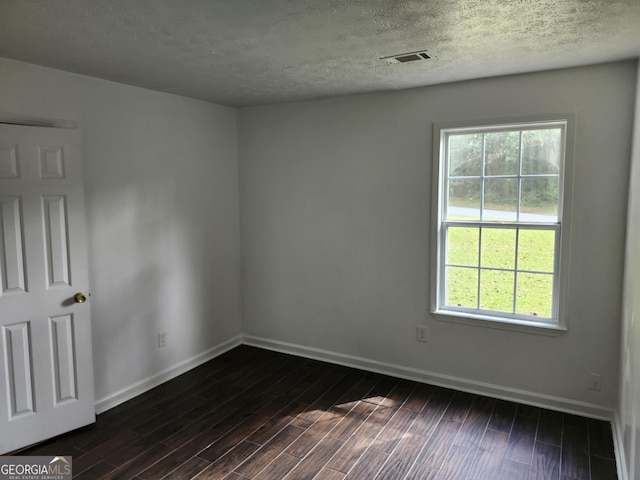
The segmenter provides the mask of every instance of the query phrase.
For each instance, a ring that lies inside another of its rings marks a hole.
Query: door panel
[[[18,158],[16,153],[17,145],[10,143],[0,143],[0,178],[16,178],[19,176],[18,171],[19,164],[18,163]]]
[[[8,197],[0,198],[0,254],[2,257],[0,263],[0,294],[11,292],[26,292],[24,267],[22,223],[20,203],[20,197]]]
[[[81,291],[88,292],[88,277],[79,134],[76,130],[0,125],[0,433],[0,453],[6,453],[91,423],[95,421],[90,316],[90,302],[74,303],[74,294]]]
[[[43,196],[42,200],[45,240],[45,251],[47,271],[48,287],[61,286],[65,286],[70,285],[69,276],[69,263],[68,248],[66,239],[68,234],[66,222],[66,208],[64,196]]]
[[[50,319],[52,347],[54,380],[55,380],[55,391],[56,395],[55,400],[56,404],[77,399],[76,390],[76,373],[74,357],[75,350],[73,331],[73,314],[67,314]]]
[[[3,328],[3,335],[6,352],[8,372],[6,385],[10,400],[9,416],[11,421],[34,412],[33,392],[34,388],[30,349],[31,344],[29,322],[18,324],[8,325]]]

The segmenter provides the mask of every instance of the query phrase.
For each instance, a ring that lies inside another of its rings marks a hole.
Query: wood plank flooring
[[[25,455],[72,455],[74,479],[128,479],[329,480],[604,480],[617,479],[610,424],[605,422],[413,382],[249,347],[243,345],[179,377],[98,416],[96,424],[21,452]]]

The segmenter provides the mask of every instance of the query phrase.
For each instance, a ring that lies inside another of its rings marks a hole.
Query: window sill
[[[523,320],[507,319],[499,319],[495,317],[491,317],[447,310],[438,310],[431,313],[435,318],[440,321],[478,327],[490,328],[516,332],[534,334],[548,336],[559,336],[563,334],[567,331],[566,327],[554,324],[548,324],[537,322]]]

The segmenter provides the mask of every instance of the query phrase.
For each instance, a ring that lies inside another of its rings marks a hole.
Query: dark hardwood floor
[[[432,480],[607,480],[616,478],[611,426],[605,422],[428,385],[249,347],[243,345],[175,379],[98,416],[96,424],[24,451],[24,455],[72,455],[74,479],[168,479],[291,480]]]

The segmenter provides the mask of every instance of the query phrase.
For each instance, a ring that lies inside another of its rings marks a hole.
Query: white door
[[[6,453],[94,422],[95,418],[87,260],[79,134],[76,130],[0,124],[0,453]]]

